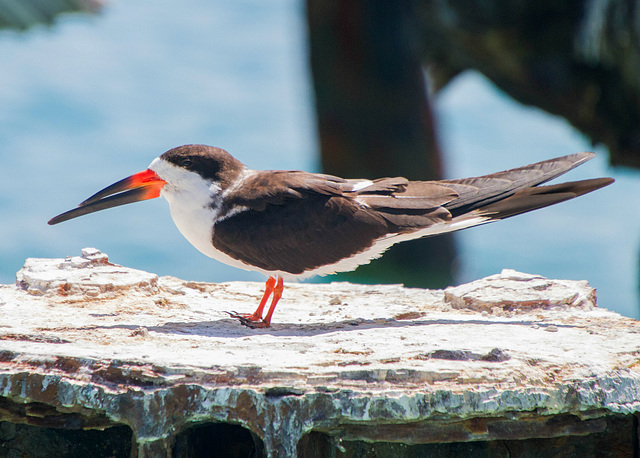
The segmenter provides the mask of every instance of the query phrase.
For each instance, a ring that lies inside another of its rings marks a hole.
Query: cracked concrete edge
[[[140,456],[146,456],[162,444],[171,444],[176,434],[195,423],[217,421],[241,424],[262,438],[266,449],[272,452],[280,451],[293,456],[300,437],[312,430],[332,431],[337,435],[351,424],[368,425],[411,423],[433,420],[461,421],[472,418],[516,417],[533,413],[541,417],[568,413],[592,418],[595,412],[606,413],[631,414],[640,412],[640,385],[637,378],[623,372],[555,387],[525,387],[503,390],[488,386],[454,392],[427,386],[424,391],[382,390],[370,390],[364,385],[360,391],[345,389],[332,392],[310,390],[300,395],[270,396],[263,390],[248,386],[228,387],[208,387],[200,385],[179,385],[162,388],[133,389],[124,386],[117,390],[95,384],[79,383],[61,376],[20,372],[2,372],[0,376],[0,396],[20,404],[41,403],[54,407],[60,413],[77,413],[87,416],[104,415],[114,424],[126,424],[132,428]]]

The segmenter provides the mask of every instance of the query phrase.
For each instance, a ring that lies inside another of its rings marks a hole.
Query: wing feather
[[[225,197],[229,206],[240,206],[244,211],[230,212],[215,224],[212,240],[216,247],[233,258],[267,271],[278,271],[298,275],[352,258],[361,264],[377,256],[394,242],[452,231],[505,218],[570,199],[610,184],[613,180],[604,178],[544,186],[540,185],[568,171],[593,157],[593,153],[579,153],[484,176],[457,180],[429,181],[409,181],[401,177],[372,180],[348,180],[329,175],[285,171],[253,172],[243,181],[242,188],[233,189]]]

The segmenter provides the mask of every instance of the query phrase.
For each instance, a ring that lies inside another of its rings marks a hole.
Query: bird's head
[[[186,145],[168,150],[153,161],[147,169],[123,179],[101,190],[81,203],[75,208],[51,219],[47,224],[54,225],[87,214],[105,209],[163,196],[171,203],[176,196],[180,196],[184,199],[184,194],[192,194],[196,196],[214,196],[224,189],[245,169],[244,165],[222,149],[203,145]]]

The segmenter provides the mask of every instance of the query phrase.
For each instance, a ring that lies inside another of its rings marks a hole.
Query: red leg
[[[274,289],[273,294],[273,298],[271,303],[270,308],[264,320],[263,321],[266,325],[267,328],[269,325],[276,306],[279,300],[282,296],[283,290],[283,279],[280,277],[278,277],[277,284]]]
[[[269,297],[270,297],[274,290],[274,286],[276,285],[276,280],[274,277],[270,277],[265,284],[265,291],[263,296],[257,308],[253,314],[245,316],[250,321],[261,321],[262,319],[263,310]]]
[[[236,318],[240,320],[242,324],[246,325],[253,328],[258,328],[269,327],[271,318],[276,305],[282,294],[283,286],[283,280],[279,277],[276,284],[276,277],[271,277],[266,281],[264,294],[257,308],[253,314],[241,314],[233,312],[227,312],[232,318]],[[273,293],[273,298],[267,316],[263,321],[262,314],[267,301]]]

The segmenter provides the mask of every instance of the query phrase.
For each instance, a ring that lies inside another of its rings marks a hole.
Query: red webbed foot
[[[271,319],[277,304],[282,295],[283,289],[283,279],[281,278],[270,277],[266,282],[264,294],[256,310],[253,314],[241,314],[234,311],[230,312],[225,312],[231,317],[239,320],[240,323],[253,329],[260,328],[266,328],[270,326]],[[264,319],[262,317],[263,310],[268,299],[273,293],[273,296],[268,313]]]

